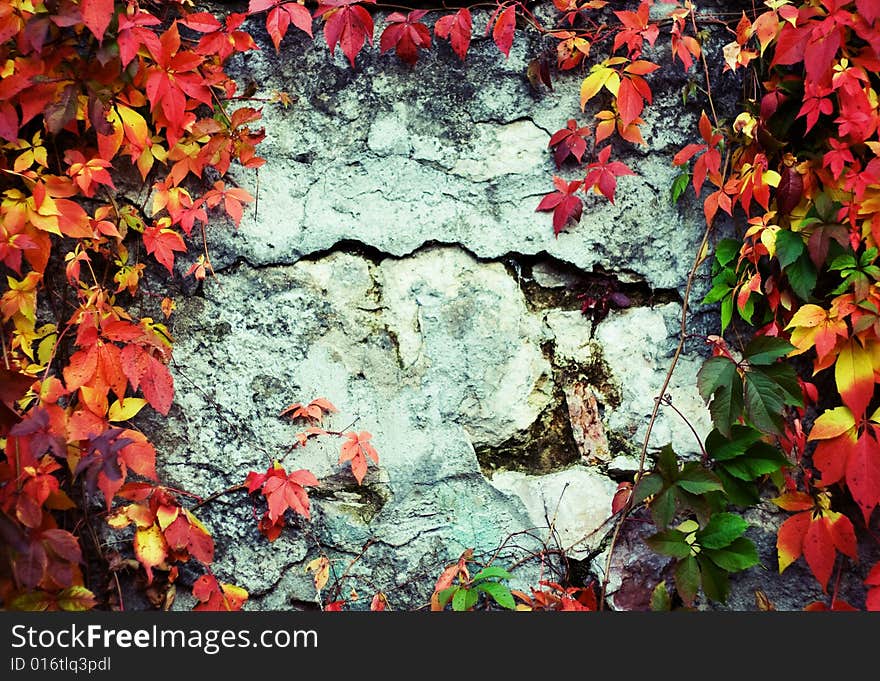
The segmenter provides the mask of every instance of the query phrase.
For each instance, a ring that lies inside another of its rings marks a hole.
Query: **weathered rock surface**
[[[601,348],[589,339],[591,323],[581,314],[531,309],[522,288],[501,263],[480,261],[459,247],[431,246],[403,259],[340,251],[288,265],[257,268],[243,264],[205,283],[202,295],[179,301],[174,370],[178,382],[198,384],[208,390],[180,390],[172,413],[154,437],[164,453],[160,473],[176,486],[206,494],[240,482],[248,470],[263,470],[275,456],[290,469],[307,468],[322,481],[313,494],[313,518],[308,532],[290,528],[272,545],[259,535],[248,503],[227,498],[216,508],[205,508],[207,522],[218,528],[218,570],[252,590],[251,607],[276,608],[310,601],[315,594],[301,566],[319,547],[351,560],[369,542],[369,549],[348,574],[353,578],[365,571],[373,583],[393,594],[403,575],[439,570],[468,546],[487,551],[503,545],[509,535],[538,529],[516,542],[519,553],[541,549],[541,530],[581,559],[600,546],[616,484],[596,467],[616,452],[607,441],[601,457],[586,462],[573,438],[563,376],[579,372],[593,398],[594,409],[623,393],[613,376],[595,372]],[[360,488],[337,462],[339,443],[330,437],[290,451],[298,427],[277,415],[290,403],[328,396],[341,408],[328,427],[370,430],[381,457]],[[424,581],[396,597],[408,608],[427,602]],[[505,459],[509,442],[515,442],[521,457]],[[598,326],[621,323],[613,316]]]
[[[256,86],[256,97],[270,98],[274,91],[285,91],[295,100],[289,108],[263,106],[267,139],[259,148],[268,163],[259,170],[259,187],[254,170],[236,173],[241,184],[259,194],[259,210],[246,216],[227,248],[218,244],[212,257],[220,268],[242,256],[257,265],[293,261],[304,255],[326,251],[345,239],[361,242],[391,255],[405,256],[430,241],[458,243],[481,258],[499,258],[509,253],[549,254],[589,271],[597,264],[618,272],[632,272],[655,288],[681,287],[698,240],[699,213],[669,203],[668,190],[678,170],[670,164],[675,145],[684,144],[691,112],[669,124],[663,122],[662,90],[677,98],[679,83],[655,83],[659,104],[646,112],[645,147],[628,154],[638,176],[621,178],[615,206],[598,196],[589,198],[581,225],[553,238],[549,215],[534,212],[541,197],[552,190],[552,173],[571,174],[572,168],[555,171],[547,145],[551,135],[571,118],[589,120],[595,111],[578,111],[578,78],[559,79],[552,90],[535,91],[525,76],[527,61],[537,51],[537,43],[520,33],[507,60],[481,32],[489,13],[475,12],[475,37],[467,61],[462,64],[442,40],[411,69],[391,55],[365,49],[353,70],[339,51],[332,59],[326,49],[291,30],[279,55],[272,47],[243,55],[233,73]]]
[[[236,179],[260,198],[237,230],[211,230],[208,243],[218,276],[177,302],[173,372],[179,388],[171,415],[148,428],[162,453],[159,474],[171,484],[203,495],[240,483],[249,470],[265,470],[272,460],[313,471],[322,484],[311,491],[312,521],[292,518],[275,543],[259,535],[252,503],[242,492],[226,495],[199,510],[217,540],[217,576],[249,589],[248,609],[316,608],[315,587],[303,566],[322,551],[333,560],[332,580],[345,575],[343,598],[355,587],[365,608],[373,591],[383,588],[393,608],[425,608],[439,572],[468,548],[504,567],[519,562],[514,585],[525,590],[560,566],[531,559],[548,546],[563,546],[574,560],[591,559],[603,548],[616,481],[632,477],[654,401],[677,343],[682,287],[702,230],[702,216],[685,202],[673,207],[666,196],[675,173],[670,159],[693,125],[665,114],[664,97],[679,101],[678,83],[658,83],[643,131],[649,144],[623,157],[638,176],[621,178],[615,205],[591,196],[580,224],[554,238],[549,215],[534,212],[556,170],[546,147],[550,134],[579,113],[576,78],[557,82],[552,91],[534,92],[525,76],[526,59],[536,48],[520,35],[506,61],[490,40],[475,39],[464,65],[442,43],[411,69],[373,50],[360,54],[357,68],[291,32],[278,56],[270,44],[240,60],[236,75],[254,83],[258,98],[283,90],[295,98],[292,107],[264,106],[267,138],[258,151],[269,161],[258,173],[235,170]],[[324,396],[340,407],[327,427],[370,431],[381,458],[359,487],[339,460],[339,441],[329,436],[292,449],[299,426],[277,416],[286,406]],[[593,320],[582,314],[576,295],[598,270],[638,292],[633,306]],[[682,358],[667,392],[702,439],[708,428],[707,414],[693,383],[699,360],[689,349]],[[684,456],[700,452],[689,424],[665,407],[655,425],[652,446],[670,443]]]

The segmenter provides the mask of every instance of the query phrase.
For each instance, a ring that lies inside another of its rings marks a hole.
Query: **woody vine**
[[[378,34],[378,49],[416,68],[421,53],[447,40],[456,58],[466,60],[474,31],[485,31],[505,59],[519,31],[538,31],[554,47],[531,62],[526,75],[536,87],[551,87],[555,78],[581,77],[580,101],[549,142],[558,174],[535,210],[549,213],[554,234],[578,228],[586,192],[613,200],[633,170],[612,156],[615,147],[642,144],[642,113],[652,103],[651,74],[661,68],[682,68],[692,79],[689,97],[703,107],[693,141],[674,155],[681,174],[671,189],[673,201],[691,189],[704,205],[705,232],[688,281],[679,345],[666,384],[688,335],[688,304],[695,278],[709,267],[713,287],[704,302],[720,304],[720,326],[697,380],[714,424],[700,461],[682,461],[670,447],[653,448],[649,427],[638,473],[615,496],[609,563],[622,523],[636,514],[656,525],[648,545],[675,560],[674,581],[655,590],[654,608],[694,607],[699,595],[723,603],[729,594],[729,577],[758,563],[741,511],[767,499],[791,514],[778,529],[778,571],[803,558],[828,598],[805,609],[880,609],[880,565],[860,565],[861,546],[873,541],[880,490],[880,409],[873,391],[880,371],[880,244],[880,153],[877,75],[880,58],[880,7],[870,0],[769,0],[735,16],[700,16],[691,4],[642,2],[621,10],[602,0],[554,0],[555,22],[542,23],[526,3],[506,1],[453,9],[407,10],[364,0],[251,0],[243,11],[217,17],[185,1],[15,0],[0,7],[0,262],[6,278],[0,299],[0,445],[0,601],[5,609],[74,610],[107,607],[86,585],[81,566],[94,522],[129,533],[131,558],[148,579],[175,583],[180,565],[193,561],[203,572],[190,587],[200,609],[241,609],[248,591],[214,574],[212,533],[197,517],[198,509],[221,494],[248,493],[266,506],[257,524],[268,542],[278,537],[290,515],[309,520],[308,488],[321,484],[308,470],[289,470],[268,455],[264,471],[242,471],[241,483],[228,490],[175,490],[157,479],[155,447],[130,421],[144,408],[166,415],[173,403],[172,338],[164,321],[175,312],[172,298],[143,292],[148,267],[173,273],[176,259],[187,258],[186,276],[202,279],[212,274],[208,229],[213,216],[225,214],[237,225],[254,195],[226,175],[233,164],[257,170],[261,109],[250,105],[224,70],[230,57],[257,47],[247,25],[261,21],[278,51],[290,29],[322,37],[331,53],[339,49],[351,66]],[[474,564],[472,551],[438,570],[431,609],[599,610],[605,607],[605,582],[594,586],[540,582],[527,593],[509,590],[505,568]],[[298,448],[317,438],[342,439],[339,461],[359,482],[380,457],[367,430],[326,430],[322,420],[336,409],[324,396],[292,405],[281,415],[305,426],[293,439]],[[707,20],[730,32],[721,58],[745,85],[742,110],[716,111],[701,24]],[[865,602],[845,603],[829,585],[844,570],[858,571],[866,586]],[[133,178],[149,191],[141,206],[116,195]],[[329,563],[323,555],[310,564],[318,591],[328,582]],[[652,61],[660,39],[670,41],[671,64]],[[721,214],[734,226],[734,237],[716,237]],[[487,23],[477,28],[471,9],[486,9]],[[375,611],[389,606],[381,591],[370,602]],[[392,10],[377,27],[375,8]],[[658,394],[650,425],[665,402]],[[290,104],[280,92],[272,106]],[[346,607],[338,598],[324,609]],[[587,104],[601,109],[588,118]]]

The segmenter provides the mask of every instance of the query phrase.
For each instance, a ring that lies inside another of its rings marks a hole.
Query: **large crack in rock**
[[[593,554],[602,542],[616,482],[606,473],[632,450],[661,364],[668,358],[677,303],[615,311],[595,326],[580,311],[543,307],[561,275],[556,261],[503,262],[480,259],[459,246],[431,245],[401,259],[349,245],[346,250],[335,250],[289,265],[257,267],[241,262],[204,283],[202,294],[180,300],[173,331],[176,341],[173,369],[178,386],[194,383],[204,390],[179,390],[170,416],[151,430],[161,452],[160,476],[172,485],[204,495],[242,481],[248,470],[263,470],[275,456],[289,469],[308,468],[322,481],[312,493],[312,523],[295,520],[273,544],[260,537],[249,501],[229,497],[201,511],[218,539],[217,571],[252,591],[251,607],[277,609],[313,599],[314,590],[301,565],[321,547],[348,562],[370,544],[350,573],[388,590],[398,607],[420,607],[430,595],[431,578],[413,581],[412,575],[434,574],[467,547],[487,552],[504,545],[509,535],[528,532],[498,558],[513,560],[555,541],[577,560]],[[287,404],[327,396],[340,408],[328,427],[370,431],[381,458],[360,487],[337,461],[339,444],[331,438],[291,450],[297,426],[277,415]],[[690,432],[664,413],[657,425],[686,449]],[[695,389],[684,382],[672,388],[693,401]],[[635,351],[627,343],[638,332],[646,343]],[[534,582],[538,573],[522,575],[521,587]],[[636,376],[649,369],[654,379]]]

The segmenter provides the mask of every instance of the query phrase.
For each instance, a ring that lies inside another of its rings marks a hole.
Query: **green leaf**
[[[847,253],[843,253],[833,258],[833,259],[828,266],[828,270],[837,271],[845,269],[855,269],[858,267],[858,263],[854,255]]]
[[[452,598],[452,605],[453,611],[459,612],[468,610],[468,606],[467,604],[469,593],[471,593],[468,589],[461,587],[457,587]]]
[[[715,259],[720,265],[725,266],[735,259],[739,255],[741,244],[738,240],[732,239],[721,239],[715,247]]]
[[[751,540],[745,537],[740,537],[732,542],[729,546],[721,549],[704,549],[703,553],[717,565],[728,572],[734,572],[743,570],[758,564],[759,560],[755,546]]]
[[[710,415],[714,426],[722,435],[729,437],[731,433],[731,427],[738,421],[744,410],[743,391],[742,380],[738,373],[734,378],[732,387],[722,387],[717,390],[709,406]]]
[[[808,254],[804,254],[788,267],[785,271],[789,283],[792,289],[799,298],[803,300],[810,300],[817,282],[817,271]]]
[[[676,486],[671,489],[675,496],[678,505],[694,512],[700,524],[707,523],[713,511],[713,507],[710,501],[714,495],[719,493],[693,494]]]
[[[744,454],[749,447],[761,440],[763,434],[755,429],[748,426],[736,424],[731,427],[729,438],[724,437],[717,429],[713,429],[706,438],[705,449],[710,456],[717,461],[722,461],[735,458]]]
[[[691,545],[685,541],[686,536],[683,532],[673,529],[657,532],[644,540],[654,551],[663,555],[671,556],[677,558],[685,558],[691,554]]]
[[[676,506],[676,498],[673,492],[673,488],[668,488],[656,496],[650,505],[651,514],[655,524],[659,527],[667,527],[672,521],[675,514]]]
[[[728,546],[745,531],[748,525],[741,517],[732,513],[725,512],[714,515],[703,529],[697,532],[697,542],[705,549],[720,549]]]
[[[454,585],[442,590],[438,595],[438,599],[441,606],[444,608],[450,599],[461,587],[457,585]]]
[[[729,296],[722,301],[720,313],[721,329],[722,335],[732,320],[734,308],[734,301],[732,296]]]
[[[728,358],[719,356],[707,360],[697,372],[697,388],[704,401],[708,402],[713,393],[721,387],[731,387],[738,373],[736,363]]]
[[[748,481],[754,480],[758,477],[776,472],[786,466],[791,465],[789,460],[785,457],[783,453],[773,446],[766,443],[757,443],[744,456],[731,460],[723,462],[725,471],[741,480]]]
[[[489,566],[480,571],[472,577],[472,582],[477,582],[481,580],[496,578],[499,579],[511,579],[512,575],[507,571],[502,568],[494,566]]]
[[[721,491],[723,487],[719,479],[710,471],[704,468],[700,463],[692,462],[685,465],[678,479],[675,484],[687,491],[698,495],[713,491]]]
[[[706,597],[714,601],[725,603],[729,594],[729,578],[728,573],[715,565],[711,560],[699,555],[697,559],[700,568],[703,591]]]
[[[779,363],[770,366],[762,367],[756,370],[765,375],[778,385],[782,391],[785,403],[790,406],[799,407],[803,407],[803,395],[797,375],[794,369],[791,365],[783,363]]]
[[[674,573],[676,588],[684,603],[689,606],[693,604],[694,600],[699,589],[700,581],[700,571],[698,562],[694,556],[689,556],[676,565]]]
[[[670,190],[670,195],[671,203],[675,204],[686,190],[690,180],[690,174],[687,172],[681,172],[673,181]]]
[[[778,359],[787,355],[790,351],[794,350],[794,346],[786,340],[779,338],[767,336],[755,336],[748,344],[744,350],[743,354],[748,360],[751,365],[767,365],[772,364]]]
[[[656,612],[662,612],[671,611],[671,600],[669,592],[666,586],[665,579],[657,584],[652,593],[650,605],[651,611]]]
[[[660,450],[656,458],[656,468],[666,481],[671,482],[677,479],[679,473],[678,464],[678,458],[671,444],[666,444]]]
[[[716,470],[717,474],[721,480],[724,487],[724,492],[729,502],[737,506],[744,507],[749,507],[757,505],[760,501],[760,495],[758,491],[757,486],[753,483],[741,480],[734,477],[727,473],[724,467],[727,462],[722,462]]]
[[[466,610],[470,610],[474,608],[477,604],[479,600],[480,592],[475,589],[466,590],[465,607]]]
[[[783,410],[785,402],[782,391],[774,381],[760,371],[748,371],[745,376],[745,407],[747,416],[753,426],[766,433],[783,435]]]
[[[662,477],[658,474],[650,473],[641,477],[635,487],[632,494],[633,504],[637,504],[643,501],[650,496],[654,495],[661,491],[664,485]]]
[[[775,246],[776,258],[779,262],[779,266],[784,269],[790,265],[802,255],[807,248],[800,233],[784,229],[780,229],[776,233]]]
[[[485,593],[491,597],[497,604],[507,609],[515,610],[515,601],[508,587],[498,582],[485,582],[476,586],[476,589]]]

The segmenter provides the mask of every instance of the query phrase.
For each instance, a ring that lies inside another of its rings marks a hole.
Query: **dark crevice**
[[[682,303],[681,293],[676,288],[653,288],[638,274],[629,269],[611,270],[596,264],[591,271],[586,271],[571,263],[543,251],[533,254],[524,254],[514,251],[491,257],[479,256],[466,246],[459,243],[434,239],[426,241],[406,253],[394,254],[355,239],[341,239],[329,247],[277,262],[255,263],[242,256],[237,257],[233,263],[216,270],[217,274],[234,272],[243,265],[255,270],[278,267],[288,267],[300,262],[316,262],[336,253],[345,253],[358,256],[376,265],[387,259],[401,260],[431,249],[448,247],[460,249],[481,264],[501,263],[519,283],[532,311],[551,308],[567,310],[580,309],[582,305],[577,296],[609,279],[615,280],[616,289],[629,299],[631,307],[662,305],[671,302]],[[536,283],[534,269],[538,264],[548,266],[573,283],[569,286],[546,287]]]

